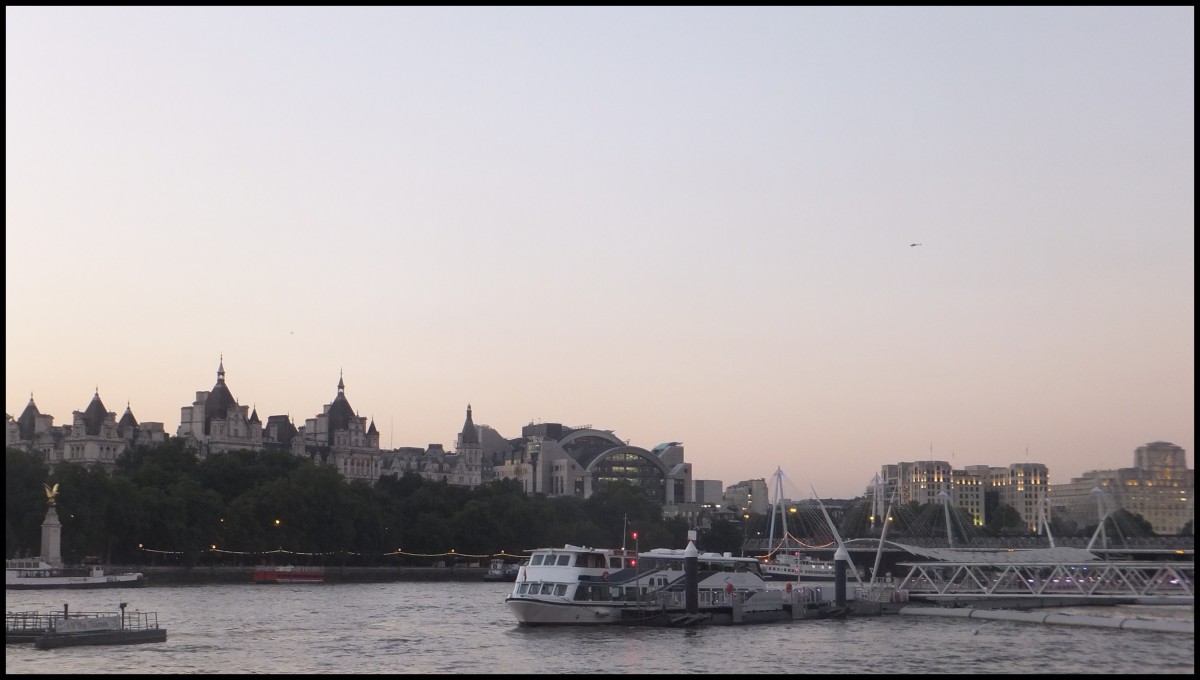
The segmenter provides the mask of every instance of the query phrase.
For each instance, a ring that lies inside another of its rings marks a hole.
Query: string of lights
[[[789,531],[786,536],[800,546],[805,548],[818,550],[827,549],[835,545],[836,541],[831,541],[823,545],[815,545],[806,543]],[[791,548],[785,546],[786,541],[781,541],[781,543],[773,548],[763,556],[763,560],[767,561],[777,553]]]
[[[283,554],[316,557],[339,555],[348,555],[360,557],[367,556],[367,554],[353,551],[339,551],[317,552],[295,551],[280,548],[271,550],[255,551],[242,551],[221,549],[213,545],[203,551],[209,553],[245,556]],[[407,552],[397,548],[397,550],[380,554],[384,556],[418,557],[423,558],[450,557],[481,558],[524,558],[523,554],[510,553],[503,550],[496,553],[486,554],[480,554],[459,552],[453,549],[446,552],[434,553],[423,553]],[[139,545],[139,551],[159,555],[184,555],[183,551],[164,550],[149,548]]]

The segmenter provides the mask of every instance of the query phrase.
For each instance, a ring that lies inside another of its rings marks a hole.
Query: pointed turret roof
[[[83,418],[85,426],[85,434],[89,436],[96,436],[100,435],[102,425],[108,415],[108,411],[104,406],[98,394],[98,386],[93,397],[83,414]]]
[[[18,423],[21,441],[31,441],[34,436],[36,419],[40,414],[35,404],[32,392],[31,393],[30,400],[22,413],[18,419]]]
[[[328,421],[328,432],[330,433],[341,430],[348,430],[350,422],[355,416],[354,412],[349,404],[344,392],[345,387],[343,377],[339,370],[338,394],[330,405],[327,413]]]
[[[118,435],[125,436],[138,428],[137,419],[133,416],[129,402],[127,400],[127,407],[118,424]]]
[[[248,422],[252,423],[256,423],[261,424],[261,422],[257,414],[256,406],[252,408],[252,412]]]
[[[476,444],[480,443],[476,429],[472,419],[472,412],[470,404],[467,405],[466,417],[460,438],[460,444]]]
[[[379,433],[372,418],[367,433],[369,435],[375,435]]]
[[[222,354],[217,373],[217,381],[205,402],[205,424],[204,431],[207,436],[210,430],[210,424],[213,419],[226,419],[229,407],[236,407],[237,403],[225,383],[225,371],[223,367],[223,356]]]

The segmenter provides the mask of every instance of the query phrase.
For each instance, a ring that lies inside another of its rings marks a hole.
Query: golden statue
[[[56,503],[56,497],[59,491],[59,484],[55,483],[52,487],[44,483],[43,485],[48,500],[48,504],[50,507],[54,507]]]

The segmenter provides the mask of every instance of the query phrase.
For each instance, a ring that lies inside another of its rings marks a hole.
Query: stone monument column
[[[45,485],[48,502],[48,511],[42,524],[41,547],[41,559],[52,566],[57,567],[63,566],[61,554],[61,534],[62,530],[61,523],[57,515],[55,504],[55,499],[58,492],[57,482],[52,488]]]

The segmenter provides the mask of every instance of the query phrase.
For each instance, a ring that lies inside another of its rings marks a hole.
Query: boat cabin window
[[[576,588],[575,600],[586,601],[598,601],[596,602],[610,601],[611,597],[610,588],[602,586],[585,586],[581,585]]]
[[[577,566],[588,568],[605,568],[605,560],[603,555],[594,553],[589,553],[580,555],[577,561]]]
[[[557,566],[567,566],[570,564],[571,556],[570,554],[560,554],[557,558]]]
[[[534,566],[541,565],[545,556],[542,554],[534,554],[530,561],[530,566]]]
[[[559,596],[565,596],[567,586],[564,584],[555,584],[554,589],[554,595]]]

